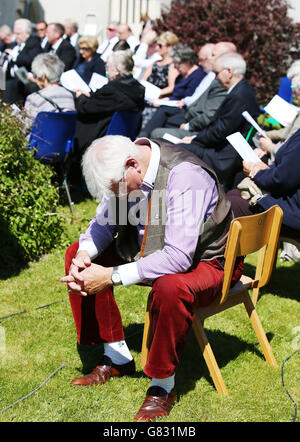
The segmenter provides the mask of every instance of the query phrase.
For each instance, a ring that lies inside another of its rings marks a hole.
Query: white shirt
[[[184,105],[189,106],[204,93],[211,84],[214,79],[215,79],[216,75],[214,72],[211,71],[207,73],[207,74],[199,84],[195,90],[194,94],[192,96],[186,97],[184,99]]]

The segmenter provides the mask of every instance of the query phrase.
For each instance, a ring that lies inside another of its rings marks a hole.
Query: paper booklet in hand
[[[283,126],[285,127],[291,125],[296,116],[300,109],[284,100],[279,95],[275,95],[269,103],[264,108],[265,112],[266,112]]]
[[[97,73],[93,73],[89,85],[84,81],[76,71],[74,68],[70,70],[65,72],[61,75],[60,79],[60,83],[67,89],[71,91],[78,89],[88,92],[95,91],[107,84],[108,80],[107,78]]]
[[[261,162],[260,158],[258,156],[240,132],[236,132],[226,137],[226,138],[229,142],[239,154],[241,156],[244,161],[251,162]]]

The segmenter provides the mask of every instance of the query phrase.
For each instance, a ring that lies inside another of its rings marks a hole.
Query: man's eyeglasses
[[[225,70],[229,69],[227,68],[223,68],[222,70],[218,71],[213,71],[217,77],[217,75],[218,75]]]

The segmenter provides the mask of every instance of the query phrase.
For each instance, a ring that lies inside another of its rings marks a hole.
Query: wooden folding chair
[[[194,309],[195,316],[192,326],[196,337],[218,393],[228,395],[227,389],[210,345],[204,330],[204,320],[209,317],[239,304],[243,303],[251,322],[268,364],[277,367],[277,363],[255,308],[260,288],[267,284],[271,275],[276,254],[283,213],[279,206],[274,206],[260,214],[237,218],[231,222],[225,253],[224,280],[221,294],[208,306]],[[251,254],[258,251],[256,269],[254,279],[244,274],[240,280],[232,289],[230,288],[235,262],[237,257]],[[151,342],[150,300],[148,300],[141,355],[141,364],[143,368],[146,363]],[[248,293],[252,289],[252,299]]]

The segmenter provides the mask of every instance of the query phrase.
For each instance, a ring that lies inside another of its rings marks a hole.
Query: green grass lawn
[[[150,382],[143,373],[140,364],[140,353],[146,301],[149,289],[137,287],[125,288],[119,287],[114,291],[123,316],[125,333],[128,344],[137,362],[137,372],[134,377],[113,378],[103,386],[77,387],[70,385],[70,380],[80,374],[81,364],[76,353],[76,333],[65,287],[59,280],[64,272],[64,250],[66,245],[78,238],[78,234],[86,228],[96,208],[96,203],[88,198],[76,202],[74,218],[71,222],[68,206],[60,208],[65,221],[65,233],[62,243],[52,253],[42,257],[38,262],[31,263],[18,274],[0,282],[0,317],[27,310],[25,313],[0,320],[0,391],[0,422],[131,422],[135,413],[141,405]],[[237,306],[206,321],[207,333],[229,392],[228,398],[217,394],[192,331],[189,336],[186,349],[176,374],[176,382],[179,398],[168,418],[163,418],[160,422],[288,422],[294,420],[295,406],[300,404],[300,351],[293,354],[300,345],[300,322],[299,263],[278,263],[271,281],[261,294],[257,305],[257,309],[278,363],[278,368],[270,367],[266,363],[243,306]],[[38,388],[43,385],[32,395],[5,410],[11,404]],[[286,360],[282,385],[282,366]],[[251,256],[246,262],[251,269]],[[300,421],[299,410],[295,421]],[[48,307],[37,308],[56,302]],[[43,383],[53,373],[52,377]]]

